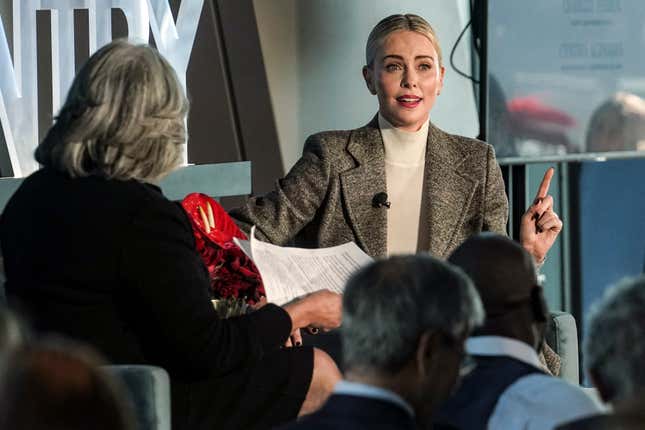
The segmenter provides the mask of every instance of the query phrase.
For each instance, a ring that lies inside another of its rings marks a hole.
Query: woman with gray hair
[[[508,204],[501,173],[492,146],[477,140],[444,132],[430,122],[430,112],[442,90],[445,71],[437,35],[429,23],[420,16],[412,14],[396,14],[382,19],[369,34],[362,73],[368,90],[378,98],[378,112],[369,124],[354,130],[331,131],[315,134],[307,139],[302,156],[284,179],[278,180],[276,190],[262,197],[251,198],[244,207],[231,213],[247,229],[254,224],[260,238],[282,245],[292,240],[306,247],[326,247],[353,241],[372,257],[428,251],[444,259],[469,236],[485,230],[505,234],[508,214]],[[553,209],[553,200],[547,193],[553,170],[549,169],[533,203],[522,218],[520,241],[540,264],[563,226]]]
[[[171,376],[173,427],[178,428],[264,428],[289,420],[320,405],[340,375],[334,363],[324,352],[308,348],[281,348],[293,330],[311,325],[332,329],[340,324],[340,296],[324,290],[281,307],[269,304],[246,316],[219,321],[208,297],[209,283],[205,267],[196,251],[190,222],[181,207],[165,198],[156,182],[179,165],[185,138],[184,118],[188,104],[171,66],[152,48],[118,40],[100,49],[89,59],[77,76],[56,122],[37,149],[36,158],[44,168],[27,177],[7,205],[0,223],[0,240],[5,261],[8,303],[26,313],[37,332],[58,332],[93,345],[113,363],[143,363],[163,366]]]

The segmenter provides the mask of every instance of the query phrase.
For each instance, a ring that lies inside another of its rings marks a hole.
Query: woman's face
[[[439,65],[438,55],[433,45],[428,38],[421,34],[413,31],[401,30],[392,33],[386,37],[378,49],[372,67],[364,66],[363,73],[366,83],[370,91],[378,97],[380,114],[396,127],[408,131],[418,131],[428,118],[429,114],[442,87],[445,69]]]

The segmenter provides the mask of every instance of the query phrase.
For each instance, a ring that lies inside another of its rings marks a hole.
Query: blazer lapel
[[[448,145],[459,145],[454,139],[430,123],[429,129],[425,163],[424,193],[425,197],[423,212],[425,216],[425,226],[429,231],[429,252],[441,258],[445,258],[450,244],[459,227],[463,224],[466,213],[474,194],[477,182],[466,172],[460,171],[464,159],[461,153]],[[419,228],[424,228],[423,222]]]
[[[357,167],[342,173],[340,179],[345,208],[352,228],[362,248],[370,255],[375,258],[385,256],[387,251],[387,213],[385,208],[373,208],[372,203],[375,194],[386,191],[385,168],[383,143],[376,116],[368,125],[352,132],[346,149],[356,161]]]

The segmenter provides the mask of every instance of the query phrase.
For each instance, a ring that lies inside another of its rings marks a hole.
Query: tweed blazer
[[[384,145],[376,117],[366,126],[353,130],[320,132],[307,138],[302,156],[285,177],[277,181],[274,191],[263,196],[250,198],[243,207],[232,210],[231,214],[246,231],[254,224],[258,238],[282,245],[290,243],[306,247],[327,247],[353,241],[372,257],[384,257],[387,252],[387,209],[374,207],[371,201],[378,192],[387,192]],[[480,141],[447,133],[430,123],[426,150],[423,194],[420,225],[421,250],[427,251],[443,259],[470,235],[483,231],[490,231],[505,234],[508,211],[508,204],[500,168],[497,164],[492,146]]]

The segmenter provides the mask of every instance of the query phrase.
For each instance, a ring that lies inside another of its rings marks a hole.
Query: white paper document
[[[250,241],[234,239],[235,243],[253,260],[261,275],[268,301],[280,305],[302,295],[323,289],[327,289],[335,292],[342,293],[346,282],[354,271],[372,261],[371,257],[364,253],[353,241],[334,247],[314,249],[309,249],[277,246],[255,239],[253,226],[250,236]]]

